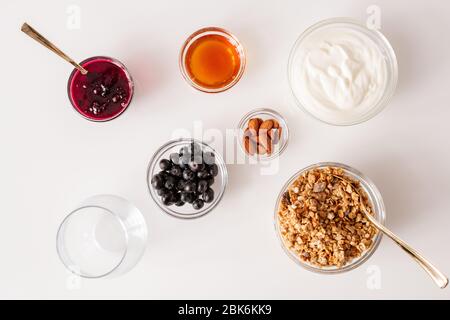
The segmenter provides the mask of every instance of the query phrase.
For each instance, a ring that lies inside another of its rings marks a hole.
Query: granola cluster
[[[287,248],[293,252],[303,261],[319,267],[341,267],[358,257],[372,246],[374,237],[377,231],[365,217],[363,207],[368,213],[373,214],[372,206],[365,192],[358,182],[345,174],[341,168],[327,167],[314,169],[304,173],[295,180],[284,194],[278,210],[278,220],[281,236]]]

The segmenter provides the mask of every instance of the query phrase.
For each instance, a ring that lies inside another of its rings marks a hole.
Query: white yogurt
[[[351,26],[341,25],[336,26],[330,25],[315,30],[304,38],[292,57],[290,69],[292,89],[304,108],[317,117],[328,122],[340,124],[356,121],[371,112],[384,95],[386,88],[388,74],[386,58],[377,44],[363,31]]]

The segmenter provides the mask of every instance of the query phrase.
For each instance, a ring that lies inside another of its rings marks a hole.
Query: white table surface
[[[312,119],[295,107],[289,93],[286,68],[289,51],[297,37],[305,28],[322,19],[339,16],[367,19],[366,9],[374,1],[194,1],[86,1],[19,1],[1,1],[0,16],[2,31],[0,94],[1,100],[0,135],[1,156],[0,175],[1,212],[0,235],[1,246],[0,298],[117,298],[182,299],[253,298],[258,299],[353,298],[373,299],[392,298],[450,298],[450,289],[438,290],[425,273],[389,239],[385,238],[371,259],[356,270],[337,276],[317,275],[302,269],[292,262],[281,249],[273,229],[273,209],[276,197],[285,180],[302,167],[321,161],[338,161],[354,166],[370,177],[382,192],[388,211],[388,226],[423,253],[446,273],[450,275],[450,168],[450,90],[449,85],[450,63],[450,3],[444,0],[410,1],[380,0],[382,31],[392,43],[398,57],[400,79],[396,94],[389,106],[375,118],[363,124],[344,128],[328,126]],[[154,151],[171,137],[175,129],[193,129],[195,119],[201,121],[204,129],[232,129],[244,113],[262,106],[274,108],[282,113],[290,124],[291,138],[276,175],[262,176],[256,165],[229,165],[229,185],[221,204],[206,217],[192,221],[182,221],[163,214],[149,197],[145,177],[147,164]],[[89,195],[111,193],[126,197],[142,210],[149,227],[148,248],[139,264],[129,273],[117,279],[73,281],[58,259],[55,248],[56,230],[63,217]],[[128,67],[136,83],[135,96],[129,110],[117,120],[102,124],[86,121],[74,113],[67,98],[66,87],[71,66],[21,33],[20,26],[25,20],[78,60],[101,54],[114,56]],[[212,25],[225,27],[237,35],[247,49],[248,65],[243,78],[235,87],[225,93],[209,95],[194,91],[182,80],[177,61],[181,44],[190,33],[201,27]],[[81,9],[80,29],[67,28],[68,6],[75,4]],[[378,274],[379,286],[367,285]]]

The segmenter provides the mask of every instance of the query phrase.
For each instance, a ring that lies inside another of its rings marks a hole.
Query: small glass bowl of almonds
[[[274,218],[276,233],[286,254],[298,264],[308,270],[319,273],[330,274],[346,272],[359,266],[370,258],[377,248],[383,235],[368,220],[362,210],[363,206],[384,225],[385,219],[385,208],[381,195],[373,183],[361,173],[350,167],[339,163],[325,162],[312,165],[301,170],[291,177],[283,187],[278,197],[275,209]]]
[[[265,108],[260,108],[247,113],[241,120],[238,125],[238,140],[243,152],[248,156],[258,160],[270,160],[279,156],[286,148],[289,138],[289,131],[287,123],[283,117],[277,112],[273,110]]]

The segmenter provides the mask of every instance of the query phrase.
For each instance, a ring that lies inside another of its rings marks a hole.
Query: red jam
[[[131,78],[125,68],[119,62],[107,57],[94,57],[84,61],[80,64],[89,72],[84,76],[76,69],[73,71],[68,84],[69,97],[74,108],[87,119],[95,121],[105,121],[113,119],[123,113],[128,106],[131,100],[133,92],[133,86]]]

